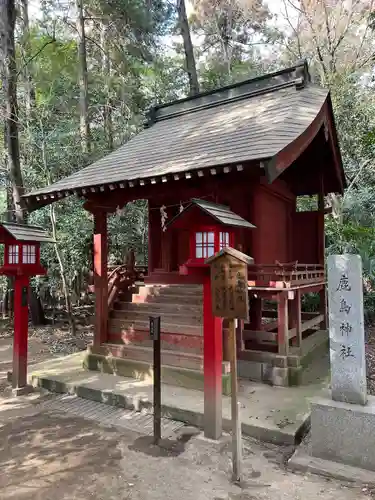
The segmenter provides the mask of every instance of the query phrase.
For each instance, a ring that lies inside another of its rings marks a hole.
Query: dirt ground
[[[231,456],[229,444],[219,446],[199,436],[191,436],[187,429],[185,434],[176,436],[175,440],[163,443],[163,448],[155,447],[148,438],[135,433],[99,425],[94,422],[60,412],[43,409],[43,398],[56,396],[36,394],[11,399],[1,392],[1,387],[6,387],[6,372],[11,369],[12,359],[11,338],[0,338],[0,496],[1,500],[116,500],[291,500],[362,500],[375,499],[375,493],[362,485],[345,484],[313,475],[293,473],[285,469],[285,464],[294,449],[260,443],[254,440],[244,440],[244,482],[239,486],[231,483]],[[49,358],[53,355],[56,339],[60,342],[63,336],[60,332],[55,332],[51,341],[46,341],[43,335],[32,335],[29,342],[29,359],[30,365]]]
[[[361,500],[371,498],[371,492],[359,486],[350,486],[315,476],[295,474],[285,470],[284,463],[292,450],[249,440],[245,440],[244,469],[244,480],[241,486],[233,485],[230,480],[230,447],[228,443],[219,447],[199,436],[192,436],[188,428],[173,440],[163,444],[162,449],[151,444],[150,439],[131,432],[99,426],[91,421],[69,416],[63,413],[43,410],[42,406],[37,404],[39,398],[34,395],[19,399],[0,399],[0,499],[5,500],[120,500],[289,500],[335,500]]]

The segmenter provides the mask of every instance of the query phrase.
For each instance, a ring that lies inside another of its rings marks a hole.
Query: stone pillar
[[[94,346],[99,346],[107,340],[108,305],[108,276],[107,267],[108,255],[107,212],[96,212],[94,215],[94,285],[95,297],[95,319],[94,342]]]
[[[364,329],[363,294],[362,265],[360,255],[337,255],[328,257],[328,283],[329,305],[329,324],[332,398],[337,401],[364,405],[367,401],[367,390]]]
[[[328,257],[329,332],[330,342],[331,380],[332,397],[317,397],[311,399],[311,445],[308,451],[314,457],[321,459],[317,461],[314,470],[331,471],[336,467],[325,461],[331,461],[375,471],[375,435],[373,431],[375,424],[375,397],[367,395],[365,353],[362,278],[361,258],[357,255],[338,255]],[[295,455],[289,462],[293,465],[306,464],[306,457]],[[340,465],[340,469],[340,474],[345,474],[345,469]]]

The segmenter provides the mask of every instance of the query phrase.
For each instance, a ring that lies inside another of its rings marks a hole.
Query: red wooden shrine
[[[280,385],[299,383],[304,358],[311,347],[318,344],[326,321],[324,219],[329,210],[325,205],[325,196],[331,192],[342,193],[346,185],[334,121],[330,92],[312,84],[306,62],[291,68],[209,92],[155,107],[149,112],[144,130],[114,152],[69,177],[24,197],[30,211],[73,194],[85,200],[84,208],[94,215],[94,240],[95,337],[89,355],[93,367],[100,368],[110,355],[118,374],[128,359],[138,363],[148,361],[148,311],[161,311],[162,323],[163,362],[172,374],[170,383],[180,380],[179,368],[196,372],[204,369],[206,375],[215,379],[213,394],[217,398],[218,381],[228,376],[224,328],[220,319],[212,319],[209,299],[202,286],[203,259],[225,245],[230,245],[254,259],[254,264],[249,266],[250,322],[238,326],[238,357],[241,363],[240,376]],[[116,272],[108,267],[108,216],[138,198],[148,201],[148,260],[146,269],[133,264],[121,266]],[[320,293],[320,310],[313,313],[301,310],[302,296],[311,292]],[[311,196],[311,210],[299,211],[300,196]]]
[[[14,291],[14,324],[13,357],[12,385],[17,394],[21,393],[27,387],[28,311],[29,277],[46,274],[46,269],[40,264],[40,243],[53,241],[41,227],[12,223],[1,223],[0,228],[0,243],[4,244],[3,263],[0,268],[0,274],[13,277]]]

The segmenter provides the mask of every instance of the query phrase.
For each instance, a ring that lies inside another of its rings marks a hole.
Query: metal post
[[[242,448],[241,424],[239,416],[238,388],[237,377],[236,334],[236,330],[235,319],[229,319],[229,330],[230,340],[229,344],[230,356],[231,382],[231,407],[232,429],[232,445],[233,467],[233,481],[239,482],[241,478]]]
[[[153,340],[153,395],[154,417],[154,443],[158,444],[161,438],[161,349],[160,320],[160,316],[156,317],[150,317],[150,336]]]

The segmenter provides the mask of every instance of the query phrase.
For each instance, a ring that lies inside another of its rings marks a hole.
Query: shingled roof
[[[253,229],[255,226],[249,222],[244,219],[240,216],[232,211],[228,206],[222,205],[205,200],[192,198],[190,203],[180,212],[167,223],[167,227],[173,225],[176,220],[182,216],[193,207],[196,206],[200,208],[204,212],[213,218],[219,223],[227,226],[249,228]]]
[[[75,193],[84,194],[89,191],[94,192],[118,185],[125,188],[160,178],[164,181],[174,174],[191,172],[212,167],[237,164],[257,160],[261,161],[271,159],[299,137],[312,123],[322,109],[327,99],[328,91],[311,84],[306,62],[291,68],[214,91],[153,108],[149,113],[146,128],[118,149],[72,175],[44,188],[25,195],[30,207],[38,200],[60,197]]]
[[[24,224],[5,222],[0,223],[0,224],[6,231],[8,233],[18,241],[24,241],[45,242],[54,243],[55,241],[47,232],[46,230],[41,227]]]

